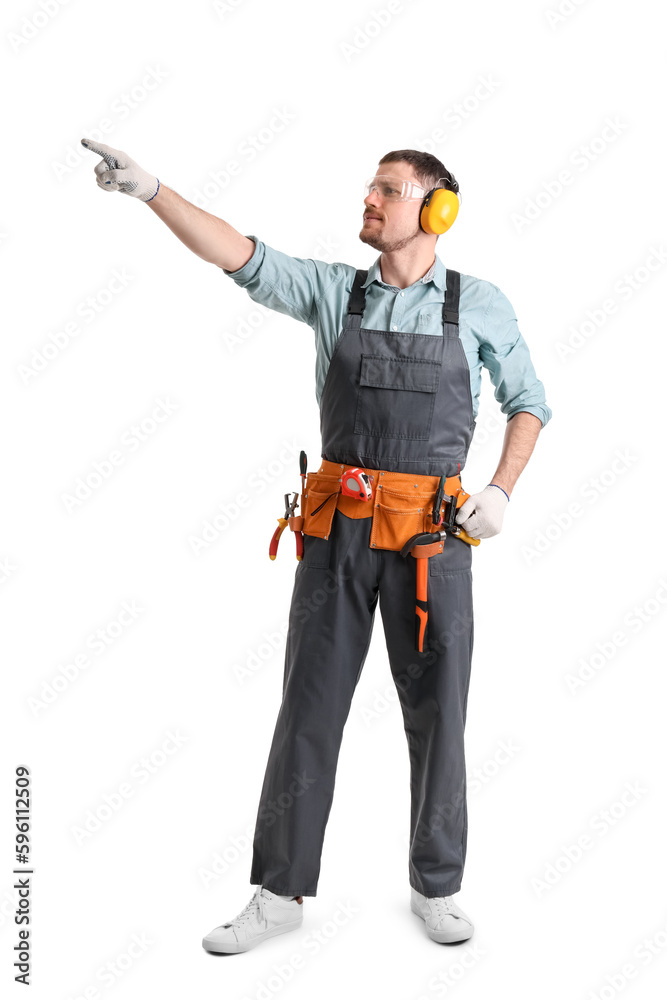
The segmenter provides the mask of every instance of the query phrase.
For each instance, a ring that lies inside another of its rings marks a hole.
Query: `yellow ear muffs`
[[[457,216],[459,208],[459,198],[455,192],[444,188],[434,188],[425,197],[421,207],[419,220],[421,229],[427,233],[440,235],[448,230],[454,222]]]

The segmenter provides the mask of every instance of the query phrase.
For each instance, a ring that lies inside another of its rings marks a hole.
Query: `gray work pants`
[[[466,773],[464,735],[473,641],[471,546],[448,535],[442,554],[429,559],[429,651],[421,654],[414,649],[416,559],[395,552],[369,548],[371,518],[353,520],[336,511],[328,540],[305,536],[304,560],[298,564],[290,612],[282,698],[263,782],[255,832],[250,882],[282,895],[316,896],[324,834],[333,799],[336,770],[343,731],[370,642],[375,609],[379,599],[391,671],[397,687],[410,754],[411,815],[409,861],[409,884],[427,897],[451,895],[460,890],[467,845]],[[373,847],[370,836],[365,845],[371,860]]]

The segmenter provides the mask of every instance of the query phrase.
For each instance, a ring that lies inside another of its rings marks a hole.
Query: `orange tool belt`
[[[354,466],[323,460],[318,472],[307,473],[305,491],[301,498],[301,516],[290,520],[290,527],[320,538],[328,538],[336,508],[350,518],[373,517],[369,546],[374,548],[399,551],[417,533],[438,531],[442,526],[435,525],[432,519],[433,506],[441,477],[368,469],[363,469],[369,477],[372,489],[372,499],[364,501],[341,494],[341,474]],[[469,495],[462,489],[460,475],[446,478],[444,491],[447,497],[455,496],[459,508]],[[444,543],[440,541],[431,554],[442,553]],[[444,503],[441,508],[441,517],[444,510]]]

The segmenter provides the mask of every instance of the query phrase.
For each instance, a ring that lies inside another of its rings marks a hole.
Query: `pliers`
[[[435,525],[442,526],[452,534],[468,544],[478,546],[481,540],[472,538],[456,521],[457,507],[464,502],[470,495],[461,489],[456,496],[448,497],[444,492],[445,478],[444,474],[440,480],[439,486],[435,497],[431,520]],[[442,515],[441,508],[444,502],[448,508],[446,521]]]
[[[293,493],[293,498],[290,502],[290,493],[284,494],[285,506],[285,512],[284,517],[278,518],[278,527],[275,531],[271,540],[269,550],[269,556],[271,560],[275,560],[277,554],[279,542],[282,533],[289,523],[290,519],[295,517],[295,510],[298,505],[298,493]],[[303,535],[301,530],[295,530],[296,546],[296,559],[301,562],[303,555]]]

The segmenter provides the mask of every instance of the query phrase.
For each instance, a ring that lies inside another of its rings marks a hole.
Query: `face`
[[[428,238],[419,225],[419,214],[422,203],[421,199],[405,201],[391,201],[384,198],[378,190],[373,190],[364,200],[364,212],[363,225],[359,235],[361,241],[384,253],[393,252],[403,249],[419,238]],[[409,163],[401,162],[386,162],[378,165],[376,174],[385,174],[398,179],[421,183]]]

